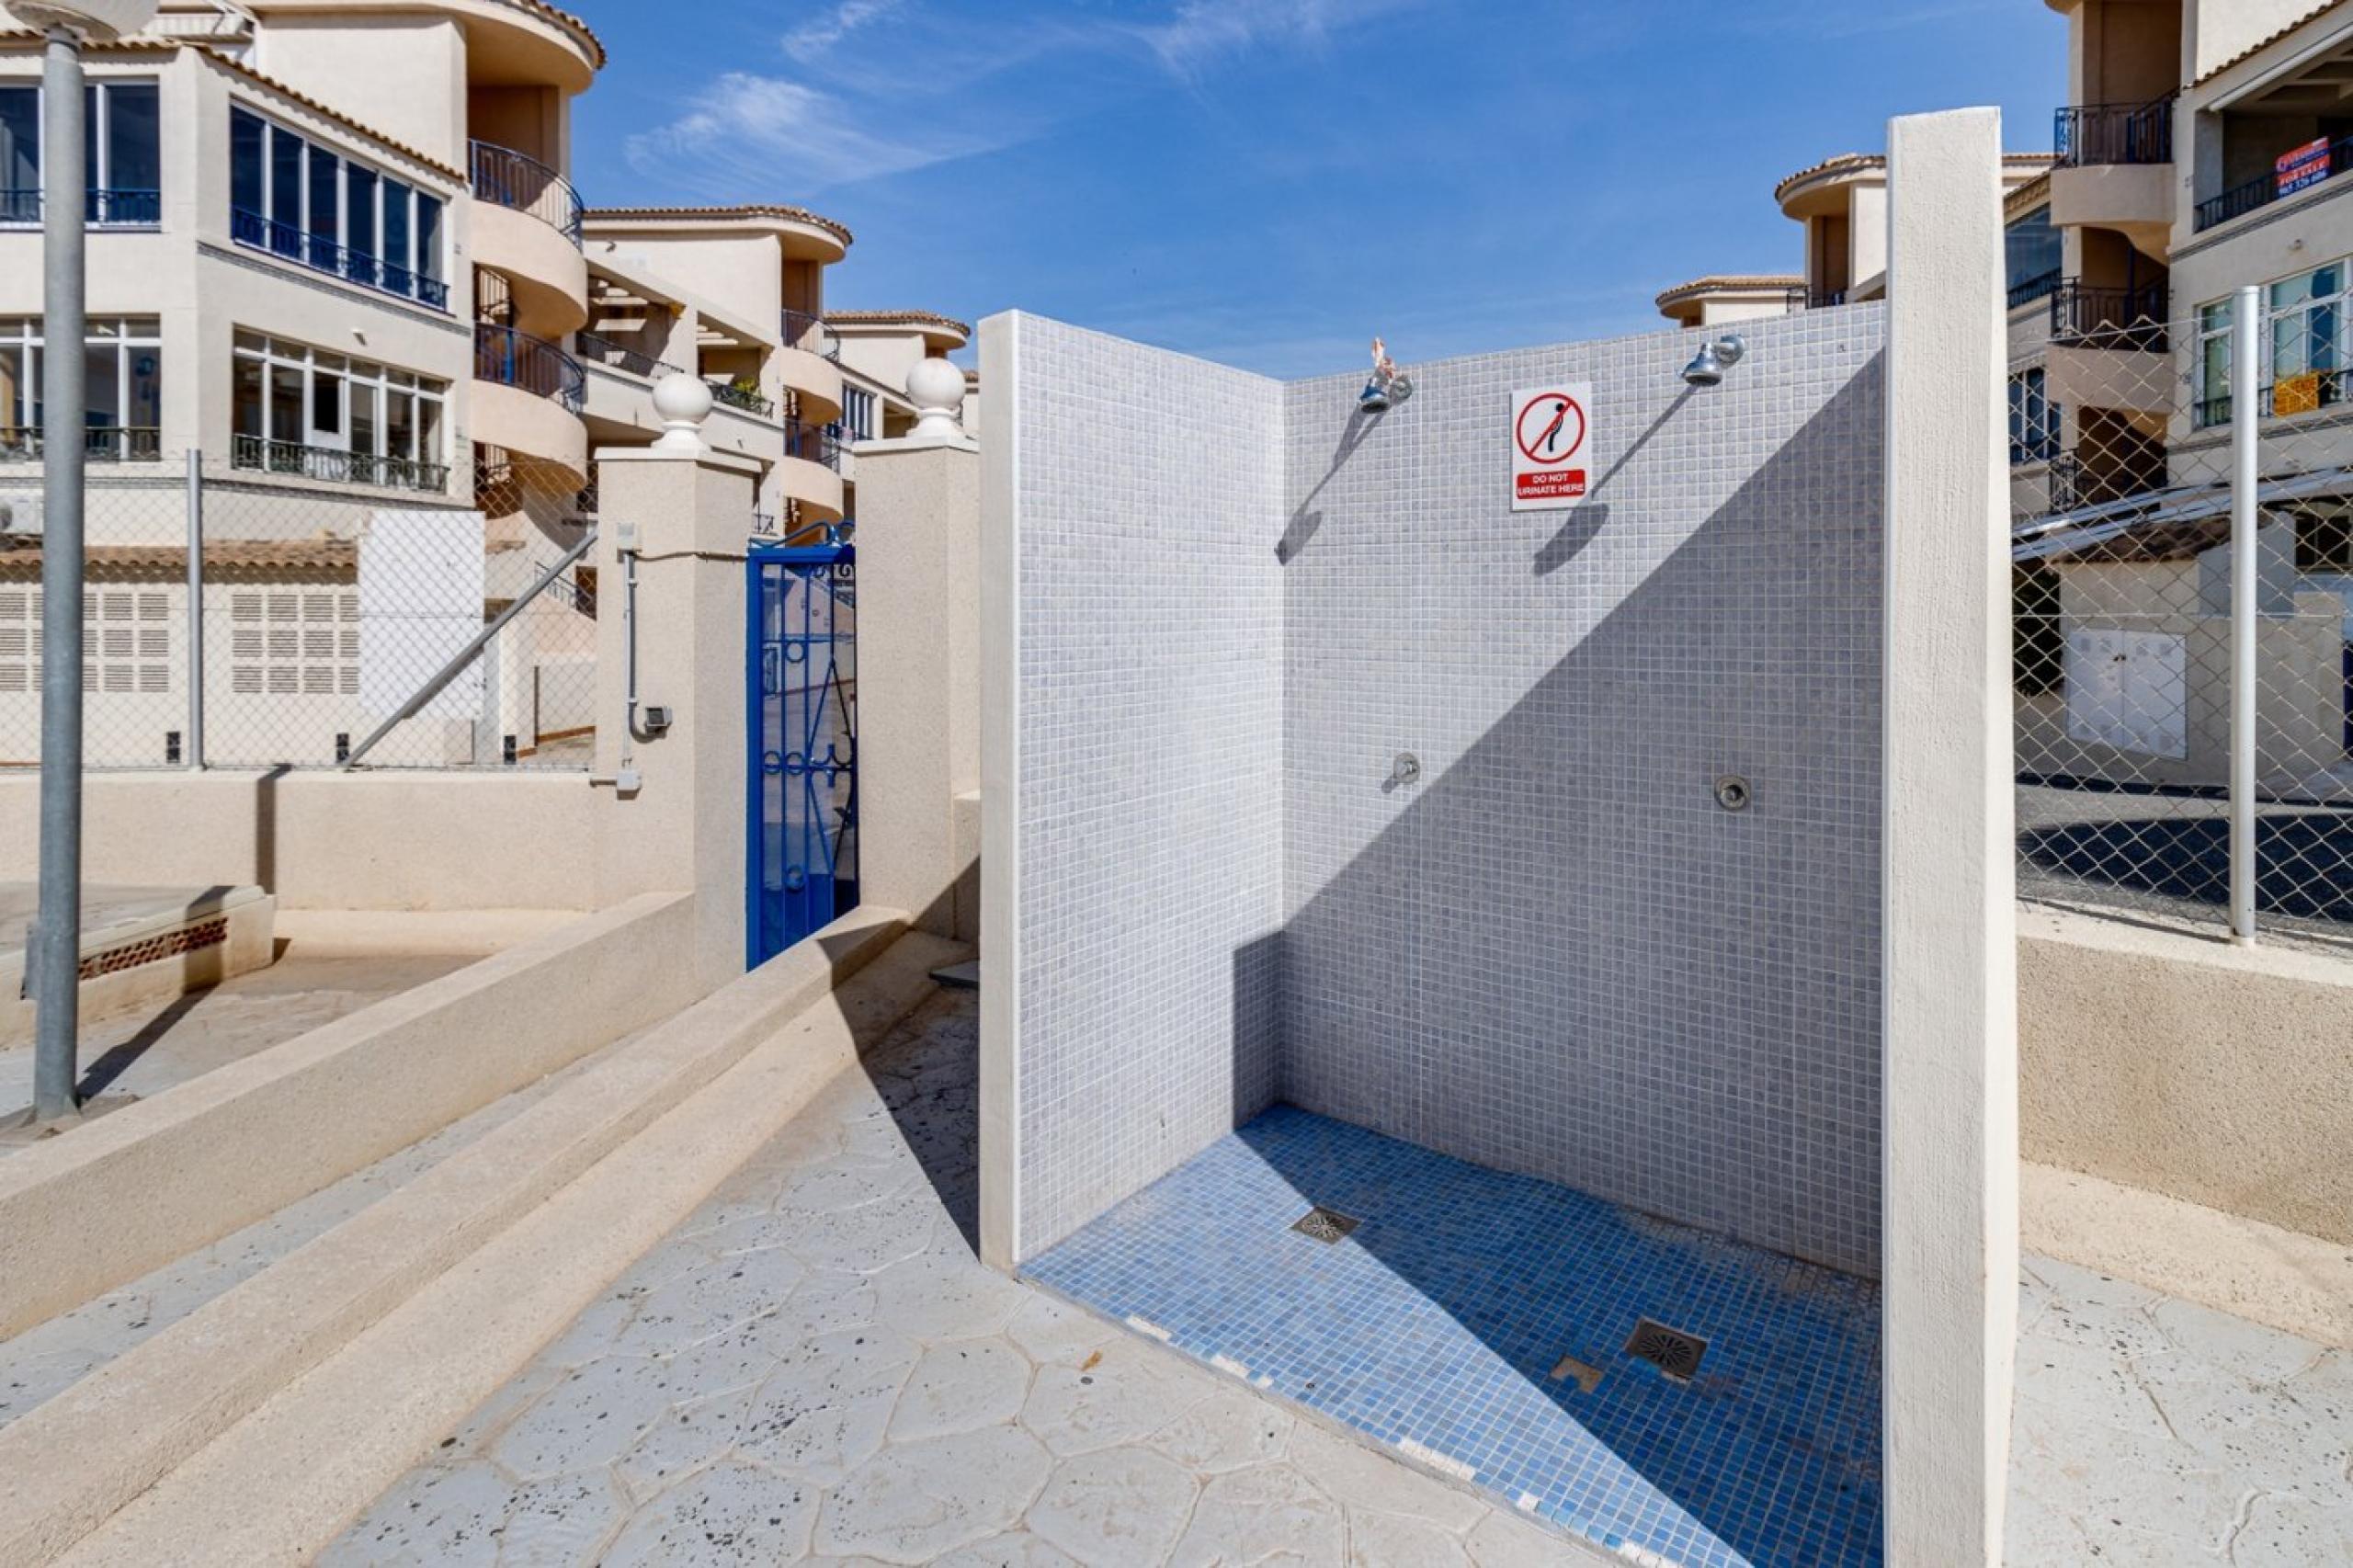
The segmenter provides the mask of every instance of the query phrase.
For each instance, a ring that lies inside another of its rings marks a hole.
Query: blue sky
[[[930,308],[971,319],[1016,306],[1282,376],[1351,368],[1378,330],[1402,361],[1656,327],[1655,292],[1702,272],[1795,269],[1801,235],[1770,199],[1778,179],[1837,151],[1879,151],[1891,113],[1975,104],[1999,105],[2013,150],[2044,150],[2063,85],[2064,18],[2031,0],[573,0],[609,44],[615,63],[576,107],[574,165],[590,203],[769,200],[802,204],[848,223],[858,244],[827,282],[832,306]]]

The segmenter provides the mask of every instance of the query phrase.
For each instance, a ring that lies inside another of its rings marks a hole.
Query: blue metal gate
[[[858,901],[855,710],[855,552],[845,527],[826,528],[821,542],[752,546],[748,552],[749,818],[747,882],[747,967],[756,967],[852,908]]]

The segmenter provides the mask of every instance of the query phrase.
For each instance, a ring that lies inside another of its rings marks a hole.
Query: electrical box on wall
[[[665,733],[673,723],[673,710],[670,706],[662,704],[648,704],[642,709],[642,728],[649,736]]]

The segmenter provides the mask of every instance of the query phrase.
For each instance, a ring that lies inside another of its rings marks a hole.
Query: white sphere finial
[[[654,387],[652,397],[655,412],[662,417],[665,433],[652,444],[655,450],[699,456],[708,451],[698,432],[715,403],[711,387],[699,378],[680,370],[664,376]]]
[[[906,390],[919,415],[909,438],[915,440],[961,440],[964,437],[961,418],[966,383],[961,370],[945,358],[932,357],[920,361],[908,374]]]
[[[19,23],[38,32],[54,27],[62,27],[92,42],[109,42],[147,27],[153,20],[159,7],[158,0],[5,0],[5,9]]]

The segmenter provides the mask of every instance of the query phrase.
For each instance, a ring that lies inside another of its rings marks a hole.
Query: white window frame
[[[2279,381],[2278,329],[2282,323],[2324,310],[2335,312],[2335,322],[2328,340],[2333,365],[2305,368],[2295,374],[2317,373],[2338,377],[2346,392],[2353,392],[2353,257],[2341,257],[2262,282],[2257,379],[2263,417],[2272,418],[2272,393]],[[2233,299],[2229,296],[2202,302],[2197,309],[2197,347],[2192,365],[2193,424],[2200,428],[2216,427],[2203,420],[2203,409],[2231,395],[2230,386],[2212,387],[2209,372],[2209,348],[2217,341],[2228,346],[2233,339]],[[2329,294],[2300,300],[2285,307],[2273,304],[2275,290],[2334,267],[2338,273],[2336,290]],[[2228,351],[2221,357],[2227,383]]]
[[[114,347],[118,355],[116,429],[157,428],[131,424],[133,351],[151,351],[155,357],[159,403],[162,375],[162,341],[159,318],[141,316],[90,318],[85,333],[85,349]],[[40,360],[46,350],[44,318],[39,316],[0,317],[0,353],[15,352],[21,370],[15,407],[0,403],[0,426],[28,433],[39,429],[35,415],[44,372]]]
[[[293,341],[240,329],[233,348],[231,400],[234,420],[236,369],[246,363],[261,367],[260,434],[233,431],[238,440],[259,439],[266,449],[277,446],[344,453],[378,462],[446,468],[449,438],[449,383],[401,369]],[[335,377],[342,385],[340,414],[342,447],[323,447],[310,438],[320,375]],[[301,379],[301,429],[290,435],[274,430],[273,371],[281,368],[298,369]],[[419,405],[410,423],[410,451],[391,450],[391,407],[395,395],[412,395]],[[371,405],[376,450],[356,451],[350,443],[364,396]],[[426,403],[438,407],[427,452]]]
[[[92,191],[111,190],[111,126],[113,89],[136,85],[152,89],[157,94],[158,212],[156,218],[125,222],[102,216],[87,221],[85,227],[140,231],[159,229],[163,165],[162,86],[157,76],[105,76],[88,78],[90,137],[97,150],[94,166],[85,167],[85,187]],[[40,78],[0,78],[0,86],[31,90],[34,97],[36,122],[44,128],[40,152],[40,178],[45,179],[49,149],[46,139],[45,90]],[[0,213],[0,229],[39,229],[40,218],[9,220]]]

